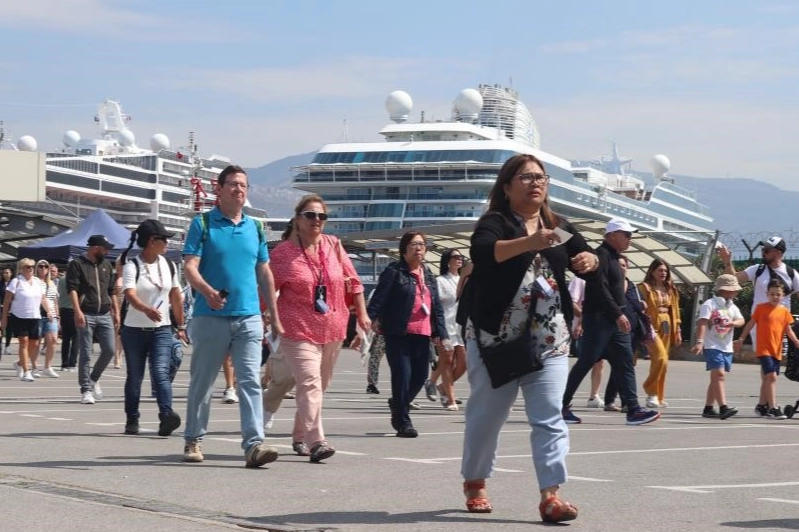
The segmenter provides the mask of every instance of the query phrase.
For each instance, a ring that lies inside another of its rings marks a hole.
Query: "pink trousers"
[[[295,442],[303,442],[312,447],[316,444],[325,440],[324,432],[322,424],[322,415],[323,394],[332,380],[334,366],[340,351],[342,341],[332,342],[323,345],[281,338],[280,350],[292,371],[296,385],[296,410],[294,427],[292,435]]]

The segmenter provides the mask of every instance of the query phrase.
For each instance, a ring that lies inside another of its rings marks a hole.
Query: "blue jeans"
[[[526,415],[531,428],[530,439],[532,459],[540,489],[561,485],[567,481],[567,472],[565,460],[569,450],[569,432],[561,414],[561,403],[568,370],[568,356],[544,358],[544,368],[539,371],[531,373],[496,389],[491,386],[491,382],[474,340],[466,340],[468,378],[471,390],[466,409],[463,454],[461,473],[465,480],[487,479],[491,477],[495,465],[500,432],[507,419],[511,407],[516,399],[520,388],[523,395]]]
[[[186,422],[184,436],[186,441],[201,440],[207,431],[213,387],[226,355],[231,355],[237,381],[242,439],[242,447],[245,451],[263,441],[263,410],[260,377],[261,350],[263,335],[263,325],[260,315],[227,317],[205,316],[195,316],[191,323],[191,335],[194,347],[190,369],[190,382],[188,392]]]
[[[98,382],[105,369],[114,356],[115,352],[115,339],[116,335],[112,316],[109,312],[101,315],[84,314],[85,318],[85,326],[77,330],[79,345],[79,381],[81,393],[91,391],[91,381]],[[94,337],[100,345],[101,353],[94,367],[90,370]]]
[[[125,412],[128,418],[138,419],[140,415],[139,410],[142,383],[146,364],[149,360],[151,380],[156,393],[156,397],[160,414],[172,413],[172,390],[169,374],[171,358],[172,336],[170,326],[166,326],[148,329],[123,326],[121,330],[121,337],[126,361],[127,375],[125,386]]]
[[[562,403],[565,407],[570,405],[574,395],[585,377],[589,373],[596,362],[603,358],[607,360],[611,367],[610,378],[614,380],[623,404],[628,406],[630,413],[639,407],[635,374],[633,363],[633,355],[630,334],[621,332],[614,320],[602,314],[592,313],[583,315],[583,325],[584,331],[577,360],[570,370]]]
[[[430,337],[413,334],[400,335],[385,334],[386,348],[386,358],[390,366],[392,397],[398,420],[401,426],[411,425],[409,414],[409,404],[421,390],[428,376],[430,349]]]

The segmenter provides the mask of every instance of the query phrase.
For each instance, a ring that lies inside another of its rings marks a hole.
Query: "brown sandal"
[[[464,481],[463,486],[464,494],[467,496],[466,505],[468,512],[473,513],[492,513],[493,508],[489,500],[485,497],[470,497],[468,492],[473,491],[482,490],[486,488],[485,480],[477,480],[473,481]]]
[[[539,509],[542,520],[549,523],[559,523],[576,519],[578,515],[578,511],[577,507],[567,502],[562,500],[556,495],[552,495],[539,505]]]

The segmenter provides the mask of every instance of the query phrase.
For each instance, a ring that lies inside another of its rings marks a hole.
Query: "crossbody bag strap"
[[[527,314],[527,318],[523,324],[523,334],[528,334],[532,324],[536,301],[535,299],[531,299],[530,304],[528,308]],[[481,335],[479,326],[475,326],[475,337],[478,348],[486,346],[480,344],[480,337]]]

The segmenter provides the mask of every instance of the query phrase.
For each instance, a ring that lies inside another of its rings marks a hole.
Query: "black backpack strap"
[[[755,277],[754,280],[756,281],[762,274],[767,266],[765,263],[761,263],[758,267],[755,273]]]

